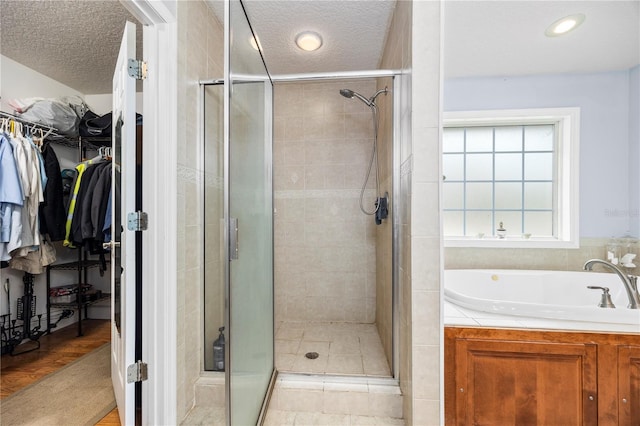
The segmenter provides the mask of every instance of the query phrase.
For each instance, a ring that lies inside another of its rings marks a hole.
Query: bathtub
[[[628,299],[621,280],[618,276],[612,273],[529,270],[487,270],[444,270],[444,300],[456,306],[471,310],[501,315],[558,320],[579,321],[613,325],[612,330],[618,325],[640,332],[640,310],[627,309]],[[615,310],[597,307],[603,291],[587,289],[587,286],[609,287]]]

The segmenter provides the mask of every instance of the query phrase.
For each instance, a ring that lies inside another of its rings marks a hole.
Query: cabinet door
[[[640,425],[640,346],[621,346],[618,350],[618,388],[619,425]]]
[[[596,345],[582,344],[528,343],[503,341],[458,339],[456,343],[456,416],[458,425],[563,425],[597,425],[597,373],[596,369],[597,357]]]

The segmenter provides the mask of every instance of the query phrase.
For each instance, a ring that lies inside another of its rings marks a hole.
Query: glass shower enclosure
[[[205,197],[205,249],[204,370],[221,371],[216,359],[214,344],[221,326],[225,327],[225,364],[227,424],[238,425],[258,424],[274,373],[273,233],[272,136],[273,86],[260,52],[252,46],[253,33],[240,1],[229,1],[225,11],[225,80],[205,83],[202,92],[204,127]]]

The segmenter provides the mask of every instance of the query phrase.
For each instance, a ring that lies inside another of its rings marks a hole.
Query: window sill
[[[525,248],[538,249],[542,248],[561,249],[575,249],[579,248],[579,241],[564,240],[560,240],[552,238],[540,238],[532,237],[527,239],[520,237],[508,237],[501,239],[494,237],[486,237],[482,238],[470,237],[466,238],[462,237],[458,238],[444,237],[444,248],[510,248]]]

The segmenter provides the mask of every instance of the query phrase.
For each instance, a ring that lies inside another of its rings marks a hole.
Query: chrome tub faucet
[[[626,291],[629,300],[628,309],[640,309],[640,294],[638,293],[637,282],[637,276],[626,274],[617,266],[607,261],[599,259],[591,259],[584,263],[583,269],[587,271],[591,271],[594,264],[599,264],[616,273],[622,281]]]

